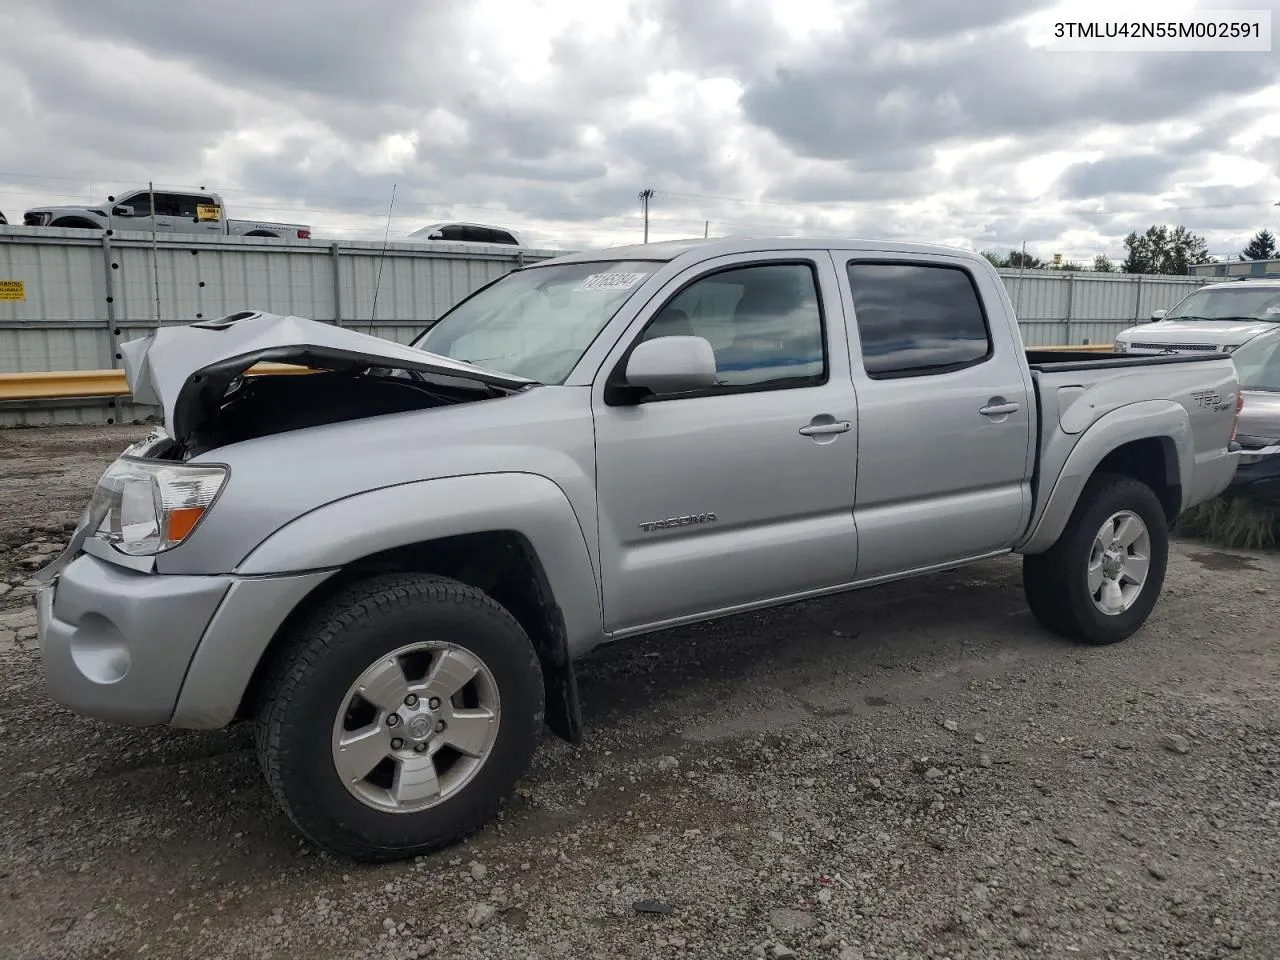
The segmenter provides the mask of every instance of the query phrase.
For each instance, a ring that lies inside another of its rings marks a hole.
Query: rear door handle
[[[982,407],[978,412],[987,417],[1006,416],[1018,410],[1020,405],[1016,402],[994,402]]]
[[[839,434],[847,432],[851,429],[851,423],[847,421],[836,421],[816,424],[812,423],[799,429],[800,434],[807,437]]]

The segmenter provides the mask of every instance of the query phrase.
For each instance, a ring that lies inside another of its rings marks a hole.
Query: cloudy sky
[[[1280,53],[1054,53],[1040,45],[1047,21],[1109,15],[1167,19],[1197,7],[1269,9],[1280,30],[1280,0],[1229,0],[1225,3],[1023,0],[255,0],[6,0],[0,7],[0,88],[8,95],[0,147],[0,207],[14,223],[35,204],[95,201],[129,186],[205,187],[223,193],[230,215],[309,222],[318,236],[381,239],[394,184],[393,239],[431,221],[457,217],[523,229],[535,245],[568,248],[639,240],[638,190],[653,188],[651,238],[730,234],[818,233],[920,239],[983,249],[1021,246],[1045,256],[1121,255],[1123,235],[1154,223],[1184,224],[1207,237],[1212,253],[1233,254],[1260,227],[1280,228]]]

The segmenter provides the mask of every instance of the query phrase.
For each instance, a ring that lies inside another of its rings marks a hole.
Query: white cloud
[[[214,8],[133,0],[34,0],[0,8],[0,34],[11,39],[0,72],[10,113],[0,148],[0,206],[12,222],[39,202],[67,202],[148,181],[221,190],[234,216],[310,221],[319,236],[381,238],[392,184],[397,195],[392,237],[446,217],[505,223],[548,245],[624,243],[640,236],[637,191],[654,187],[652,238],[731,233],[829,233],[908,237],[984,248],[1017,246],[1086,260],[1098,251],[1118,255],[1124,234],[1160,218],[1208,235],[1213,251],[1230,252],[1262,226],[1277,227],[1280,172],[1275,149],[1280,87],[1274,54],[1048,54],[1031,49],[1033,33],[1055,18],[1115,17],[1115,4],[1021,0],[697,0],[435,0],[427,6],[380,0],[355,5],[339,0],[224,0]],[[1126,3],[1124,16],[1169,18],[1204,4],[1165,0]]]

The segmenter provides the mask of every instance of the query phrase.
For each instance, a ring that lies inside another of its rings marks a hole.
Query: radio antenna
[[[393,184],[384,235],[384,239],[379,261],[371,310],[371,315],[368,333],[372,334],[376,316],[376,307],[389,236],[389,232],[395,200],[397,184]]]

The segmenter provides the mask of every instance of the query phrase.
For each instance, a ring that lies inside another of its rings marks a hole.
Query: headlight
[[[89,536],[105,542],[123,553],[135,556],[153,555],[178,545],[192,533],[225,484],[228,473],[226,467],[147,462],[121,458],[110,466],[99,481],[88,510]]]
[[[1128,343],[1124,341],[1116,340],[1113,346],[1113,352],[1119,354],[1127,353]]]

